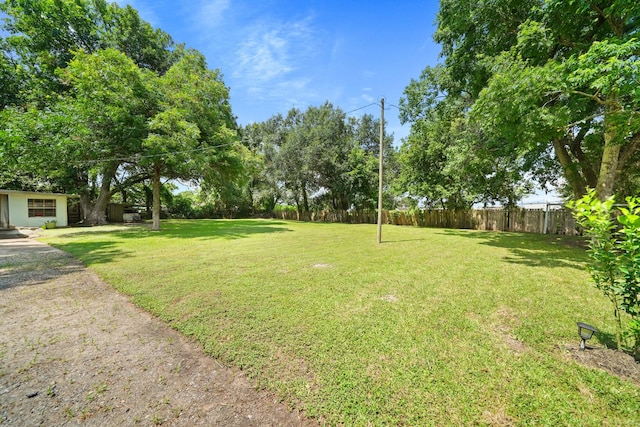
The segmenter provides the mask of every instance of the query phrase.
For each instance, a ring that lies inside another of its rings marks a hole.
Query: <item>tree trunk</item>
[[[107,223],[106,212],[107,206],[109,202],[111,197],[111,193],[107,190],[106,192],[101,190],[100,194],[90,210],[86,216],[85,222],[92,225],[103,225]]]
[[[144,185],[143,188],[145,196],[145,211],[148,215],[150,211],[151,212],[152,209],[153,191],[146,185]]]
[[[81,222],[85,223],[86,222],[87,214],[93,210],[93,207],[94,203],[92,202],[89,194],[88,191],[81,191],[80,194],[81,217]]]
[[[253,195],[252,186],[248,184],[247,188],[249,199],[251,202],[250,212],[252,217],[255,216],[255,205]]]
[[[160,165],[157,161],[154,165],[153,184],[153,207],[152,216],[153,222],[152,227],[152,231],[160,231],[160,212],[161,208],[160,197]]]
[[[88,191],[83,195],[81,193],[81,205],[85,214],[84,223],[92,225],[102,225],[107,223],[106,218],[106,212],[107,206],[110,201],[112,194],[111,187],[111,183],[115,175],[118,165],[116,164],[110,164],[104,168],[102,172],[100,190],[97,198],[95,202],[91,200]]]
[[[580,175],[567,150],[563,139],[553,139],[553,145],[556,156],[563,170],[564,176],[571,187],[575,199],[578,199],[586,194],[586,184],[584,178]]]
[[[303,185],[302,190],[303,202],[304,206],[304,210],[305,212],[309,212],[309,206],[308,197],[306,189],[306,185]]]
[[[615,126],[611,123],[610,116],[611,112],[608,114],[605,113],[604,126],[604,147],[599,175],[596,190],[596,194],[599,200],[604,200],[613,195],[614,191],[614,187],[617,175],[618,163],[620,155],[621,146],[616,140],[616,131]]]
[[[581,147],[579,142],[573,141],[570,146],[571,152],[577,160],[577,165],[582,173],[580,176],[583,177],[586,187],[593,188],[597,187],[597,176],[590,161],[587,158]]]

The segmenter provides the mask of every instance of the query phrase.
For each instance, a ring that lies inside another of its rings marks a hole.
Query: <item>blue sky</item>
[[[170,34],[176,42],[181,42],[202,52],[206,57],[210,68],[220,68],[230,89],[231,104],[240,124],[264,121],[278,113],[285,113],[293,107],[302,109],[328,101],[346,112],[377,102],[384,96],[387,104],[397,105],[404,89],[412,78],[418,78],[423,68],[437,63],[440,47],[432,41],[438,7],[438,1],[359,1],[215,0],[175,1],[171,0],[120,0],[119,5],[129,4],[137,10],[142,18]],[[394,133],[396,146],[409,132],[409,125],[400,126],[397,108],[390,107],[385,113],[388,133]],[[370,106],[351,114],[357,116],[367,113],[379,117],[380,107]]]

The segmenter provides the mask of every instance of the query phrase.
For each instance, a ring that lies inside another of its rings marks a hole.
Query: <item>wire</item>
[[[375,102],[369,104],[352,110],[345,113],[345,115],[351,114],[352,113],[374,105],[379,106],[382,104]],[[402,108],[394,104],[386,103],[385,102],[385,107],[393,107],[399,110]],[[391,110],[391,108],[385,108],[385,112]]]
[[[351,114],[352,113],[363,109],[372,106],[377,105],[375,106],[379,106],[381,105],[375,102],[364,106],[357,108],[345,113],[345,115]]]
[[[81,161],[74,161],[73,164],[95,164],[109,162],[129,162],[138,161],[142,159],[155,158],[159,158],[171,155],[202,151],[225,147],[235,144],[235,142],[229,143],[214,146],[210,146],[188,150],[182,150],[158,154],[140,155],[136,155],[125,157],[119,157],[100,159]],[[381,104],[375,102],[356,108],[345,113],[345,116],[360,110],[373,106],[380,106]],[[387,104],[393,107],[400,108],[392,104]],[[386,107],[385,110],[389,110]]]
[[[133,161],[137,161],[141,159],[149,158],[164,157],[168,155],[173,155],[185,153],[195,152],[209,150],[229,146],[235,144],[235,142],[230,143],[222,144],[219,145],[203,147],[195,149],[187,150],[181,150],[177,151],[158,154],[140,155],[135,155],[127,157],[111,158],[91,160],[72,162],[78,164],[94,164],[106,162],[115,162],[117,161],[122,162]]]

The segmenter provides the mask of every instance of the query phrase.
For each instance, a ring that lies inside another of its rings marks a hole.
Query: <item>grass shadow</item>
[[[594,334],[598,341],[603,344],[606,348],[611,349],[617,349],[617,344],[616,339],[614,334],[605,332],[599,330],[594,333]]]
[[[72,255],[76,258],[82,260],[85,266],[89,266],[94,264],[109,263],[130,253],[116,247],[120,244],[116,241],[73,241],[68,243],[51,243],[51,245],[59,249]]]
[[[588,259],[586,253],[583,249],[586,248],[584,238],[579,236],[543,235],[538,234],[484,231],[443,229],[436,233],[447,235],[479,240],[479,244],[507,249],[511,255],[504,257],[505,262],[532,267],[565,267],[583,270],[585,261]]]
[[[154,236],[169,238],[198,239],[236,239],[248,237],[252,235],[270,233],[287,232],[292,230],[283,226],[286,222],[267,220],[230,220],[208,219],[196,219],[192,220],[170,220],[161,222],[161,227],[159,231],[152,231],[150,222],[126,225],[118,224],[111,224],[104,226],[85,227],[84,230],[62,235],[55,237],[61,239],[74,239],[80,236],[91,236],[101,233],[108,234],[112,233],[120,238],[143,238]],[[120,227],[115,229],[108,229],[113,226]]]
[[[0,272],[0,291],[16,287],[31,286],[40,285],[67,275],[84,270],[84,267],[80,265],[73,265],[53,267],[41,268],[36,271],[29,265],[21,265],[7,272]]]
[[[395,239],[397,240],[392,239],[386,240],[383,237],[381,244],[401,243],[424,241],[425,241],[429,240],[427,238],[423,238],[403,239]]]
[[[66,234],[55,236],[50,244],[81,259],[86,266],[108,263],[132,253],[122,249],[121,240],[141,239],[182,239],[201,240],[222,239],[229,240],[245,238],[259,234],[288,232],[293,230],[282,226],[285,222],[262,220],[173,220],[162,222],[160,231],[152,231],[150,225],[146,223],[123,227],[103,226],[92,227]],[[150,242],[150,251],[153,245]]]
[[[172,238],[184,238],[213,239],[218,238],[231,240],[249,237],[258,234],[291,232],[292,230],[283,226],[286,222],[267,220],[216,220],[204,219],[202,220],[188,220],[172,221],[161,224],[161,230],[158,232],[147,231],[150,233],[158,233],[160,236]]]
[[[0,258],[0,291],[16,287],[33,286],[43,284],[49,281],[77,272],[81,271],[85,268],[76,260],[67,253],[50,248],[50,247],[43,246],[36,248],[26,248],[18,247],[12,248],[10,255]]]

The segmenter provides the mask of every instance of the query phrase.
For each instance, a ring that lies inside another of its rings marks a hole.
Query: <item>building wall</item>
[[[0,229],[7,229],[9,226],[9,218],[8,197],[6,194],[0,194]]]
[[[39,227],[43,226],[45,222],[55,220],[58,227],[64,227],[68,226],[67,211],[67,195],[42,194],[34,193],[8,193],[9,215],[9,219],[10,225],[17,227]],[[33,217],[28,217],[28,199],[56,199],[56,217],[45,216]]]

